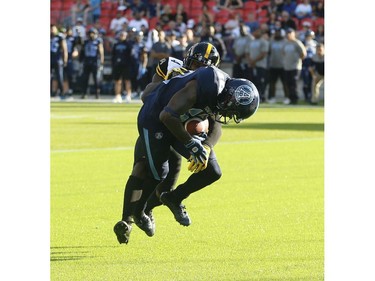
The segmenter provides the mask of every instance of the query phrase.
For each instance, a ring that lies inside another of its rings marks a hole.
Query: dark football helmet
[[[215,46],[208,42],[202,42],[194,44],[190,49],[189,49],[185,58],[184,59],[184,67],[188,69],[194,69],[194,64],[197,63],[198,67],[203,66],[218,66],[220,62],[220,56]]]
[[[253,83],[246,79],[232,78],[227,80],[225,86],[223,90],[218,96],[218,101],[217,108],[216,112],[218,116],[218,121],[219,121],[225,124],[232,118],[237,124],[253,115],[257,110],[259,106],[259,94],[257,89]]]

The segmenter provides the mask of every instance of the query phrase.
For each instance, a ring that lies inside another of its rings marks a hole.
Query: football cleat
[[[176,221],[180,223],[180,224],[184,226],[188,226],[192,223],[187,212],[184,205],[180,204],[178,204],[171,199],[171,196],[169,192],[163,192],[160,196],[160,201],[169,208],[174,215]]]
[[[120,244],[125,243],[126,245],[129,241],[129,239],[132,228],[131,224],[128,223],[124,221],[119,221],[114,227],[114,231],[117,237],[117,239]]]
[[[146,212],[146,217],[147,215],[150,219],[153,230],[155,233],[155,230],[156,226],[155,221],[152,210],[150,210],[147,214]]]
[[[155,228],[151,220],[148,216],[143,213],[139,217],[134,215],[133,218],[136,225],[142,230],[150,237],[152,237],[153,236],[155,232]]]

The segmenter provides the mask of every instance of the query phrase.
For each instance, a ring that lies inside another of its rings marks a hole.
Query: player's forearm
[[[192,138],[190,134],[185,130],[180,119],[171,115],[170,113],[163,110],[160,114],[160,120],[176,138],[179,141],[184,144],[188,143]]]

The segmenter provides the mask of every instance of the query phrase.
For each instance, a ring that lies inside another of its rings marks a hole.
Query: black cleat
[[[124,221],[119,221],[114,227],[114,229],[113,229],[117,237],[117,239],[120,244],[125,243],[126,245],[129,241],[129,239],[132,228],[131,224],[128,223]]]
[[[184,205],[174,202],[169,192],[163,192],[160,196],[160,201],[169,208],[174,215],[175,218],[177,222],[184,226],[188,226],[192,223],[187,212]]]
[[[142,230],[150,237],[152,237],[153,236],[155,232],[155,228],[151,220],[148,216],[143,213],[139,217],[134,215],[133,218],[136,225]]]
[[[145,213],[150,219],[153,230],[155,233],[155,230],[156,226],[155,221],[152,210],[151,210],[147,213]]]

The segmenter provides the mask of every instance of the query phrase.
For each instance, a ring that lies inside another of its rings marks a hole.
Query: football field
[[[156,224],[156,235],[150,238],[134,225],[129,244],[119,244],[113,231],[114,224],[121,219],[124,186],[131,171],[134,145],[137,135],[136,117],[141,104],[82,103],[74,102],[52,102],[51,107],[50,196],[50,280],[83,281],[139,280],[150,281],[273,280],[324,280],[324,107],[268,105],[262,104],[255,115],[242,123],[223,126],[223,134],[215,149],[223,174],[220,180],[198,192],[193,194],[184,202],[192,221],[189,227],[180,227],[167,207],[161,206],[154,209]],[[185,181],[188,176],[187,162],[183,161],[179,182]]]

